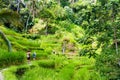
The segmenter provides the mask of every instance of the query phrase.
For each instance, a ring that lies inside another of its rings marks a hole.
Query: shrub
[[[54,13],[50,10],[45,8],[46,9],[44,9],[39,13],[41,14],[40,17],[43,18],[49,18],[54,19],[55,17]]]
[[[4,71],[3,70],[4,79],[7,80],[21,80],[21,78],[24,74],[26,72],[30,69],[30,66],[28,65],[19,65],[21,66],[16,67],[18,66],[12,66],[8,68]]]
[[[100,77],[100,75],[94,70],[88,70],[88,69],[84,67],[82,68],[81,68],[75,71],[75,74],[73,78],[75,79],[73,80],[101,80]]]
[[[61,68],[69,63],[67,60],[68,59],[64,56],[66,55],[63,55],[62,53],[60,54],[56,54],[58,55],[54,54],[50,55],[49,58],[50,59],[54,60],[55,64],[55,68],[57,69]]]
[[[79,69],[78,72],[77,70],[75,75],[74,78],[76,80],[90,80],[90,75],[87,69],[85,68],[81,68],[83,69]]]
[[[26,65],[21,65],[23,66],[19,66],[16,71],[15,74],[17,77],[18,78],[19,78],[24,75],[24,73],[28,70],[29,70],[30,67]]]
[[[70,64],[68,65],[63,68],[62,69],[59,73],[59,74],[56,78],[56,80],[71,80],[71,78],[72,78],[74,74],[74,70],[75,66],[72,64]]]
[[[4,80],[18,80],[14,73],[16,72],[17,68],[18,67],[12,66],[3,72],[4,78]]]
[[[23,34],[22,37],[29,39],[36,40],[34,39],[39,39],[41,37],[37,34]]]
[[[104,80],[106,79],[102,79],[99,73],[95,71],[93,72],[91,72],[90,75],[90,80]]]
[[[54,70],[49,69],[45,68],[38,67],[40,68],[36,68],[32,69],[25,73],[25,75],[20,79],[23,80],[55,80],[55,74]]]
[[[55,62],[52,60],[40,60],[39,62],[38,60],[38,65],[45,68],[55,68]]]
[[[108,53],[108,50],[107,53],[104,53],[98,56],[97,55],[96,62],[96,69],[100,72],[101,76],[108,79],[109,80],[116,80],[120,79],[120,68],[119,70],[120,67],[119,62],[120,64],[119,60],[120,61],[120,59],[119,59],[120,55],[119,55],[112,53],[113,54]]]
[[[26,57],[24,52],[8,52],[1,50],[0,51],[0,67],[6,67],[10,65],[16,65],[24,63],[26,61]]]

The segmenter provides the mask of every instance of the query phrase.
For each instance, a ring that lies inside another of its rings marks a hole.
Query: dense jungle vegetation
[[[0,80],[120,80],[120,22],[120,0],[0,0]],[[31,52],[30,58],[30,62],[27,61],[27,51]],[[36,52],[36,60],[33,59],[33,53]]]

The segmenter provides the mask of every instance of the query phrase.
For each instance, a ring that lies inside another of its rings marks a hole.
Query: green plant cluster
[[[35,59],[40,61],[35,61],[36,65],[31,66],[35,68],[29,68],[27,72],[27,70],[23,68],[16,69],[12,74],[14,79],[16,77],[15,73],[20,71],[22,79],[25,80],[29,79],[30,80],[36,79],[37,80],[41,79],[44,80],[101,80],[113,80],[120,79],[119,63],[119,59],[120,31],[120,0],[30,0],[32,1],[26,0],[18,0],[25,3],[27,7],[22,7],[21,3],[18,7],[17,1],[15,2],[8,0],[0,0],[0,25],[6,25],[4,26],[0,26],[0,33],[2,36],[5,32],[5,35],[8,40],[4,40],[4,37],[0,37],[0,46],[1,52],[0,57],[1,63],[0,61],[0,66],[4,66],[17,64],[21,63],[22,64],[25,58],[23,55],[22,51],[28,51],[26,50],[36,51],[37,55]],[[12,44],[13,51],[21,51],[19,52],[10,52],[12,53],[1,51],[3,50],[9,49],[9,44],[6,45],[7,41]],[[68,57],[71,58],[74,54],[79,55],[79,59],[67,59]],[[88,61],[94,58],[96,59],[96,65],[94,65],[94,61]],[[81,58],[85,55],[91,59],[85,58]],[[33,75],[33,76],[28,78],[27,77]],[[18,9],[19,7],[19,11],[14,9]],[[54,53],[55,55],[50,56]],[[97,69],[95,72],[95,68]],[[31,56],[32,58],[32,53]]]
[[[7,67],[11,65],[17,65],[24,64],[26,61],[26,57],[25,53],[20,51],[21,52],[9,52],[9,53],[3,50],[0,50],[0,68],[5,67]]]
[[[119,60],[120,55],[117,55],[113,53],[114,54],[110,54],[104,53],[104,54],[97,56],[96,61],[96,68],[100,73],[100,75],[104,78],[102,79],[111,80],[115,80],[120,79],[120,69],[119,71],[120,63],[120,58]]]
[[[38,60],[38,65],[45,68],[55,68],[55,62],[52,60],[40,60],[39,62]]]
[[[10,77],[13,77],[13,80],[34,80],[32,79],[39,80],[82,80],[80,79],[85,80],[101,80],[101,78],[98,72],[96,72],[94,66],[95,68],[94,64],[95,62],[93,58],[90,59],[86,57],[77,58],[69,59],[65,59],[67,58],[63,55],[52,55],[47,59],[40,60],[38,61],[34,61],[30,63],[32,64],[28,65],[28,64],[17,66],[13,66],[9,68],[7,68],[9,69],[3,72],[3,73],[5,77],[5,80],[11,80]]]

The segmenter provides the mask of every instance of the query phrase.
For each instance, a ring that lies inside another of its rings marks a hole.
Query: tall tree
[[[20,17],[18,16],[20,15],[15,12],[7,9],[4,9],[0,11],[0,23],[1,25],[5,23],[3,22],[10,22],[12,24],[17,25],[21,25],[21,24],[19,20]],[[0,32],[0,36],[2,36],[3,40],[7,43],[8,49],[8,51],[12,51],[12,46],[10,41],[9,40],[2,31],[1,29]]]
[[[116,18],[116,17],[118,13],[118,7],[119,3],[118,5],[119,2],[114,0],[111,2],[112,6],[111,4],[112,14],[111,14],[113,26],[114,36],[114,42],[115,40],[114,44],[115,42],[116,54],[120,53],[118,51],[118,47],[117,34],[117,29],[116,25],[114,25]]]
[[[20,10],[20,6],[22,5],[22,7],[26,7],[25,6],[24,0],[16,0],[17,7],[17,11],[19,14]]]

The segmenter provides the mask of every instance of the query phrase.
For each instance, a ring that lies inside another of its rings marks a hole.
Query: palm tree
[[[8,46],[8,51],[11,52],[12,51],[12,47],[10,42],[3,32],[0,30],[0,36],[2,36],[2,37],[7,44]]]
[[[12,11],[8,9],[4,9],[0,10],[0,25],[5,24],[3,23],[8,22],[14,25],[21,25],[19,20],[20,18],[19,14],[16,12]],[[8,47],[8,50],[9,52],[12,51],[12,47],[11,43],[8,38],[7,38],[2,30],[0,30],[0,35],[2,38],[6,43]]]

